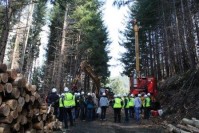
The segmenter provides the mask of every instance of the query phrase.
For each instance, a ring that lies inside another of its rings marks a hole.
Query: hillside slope
[[[187,72],[186,73],[174,76],[166,80],[160,82],[159,85],[159,94],[158,98],[160,101],[163,109],[165,113],[164,112],[163,118],[171,122],[171,123],[175,123],[179,122],[182,118],[186,117],[187,118],[191,118],[193,117],[198,118],[199,116],[199,70],[191,70]]]

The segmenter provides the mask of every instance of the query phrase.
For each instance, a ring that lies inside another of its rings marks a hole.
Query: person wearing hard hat
[[[151,103],[150,94],[149,92],[146,96],[145,94],[145,108],[144,113],[145,111],[144,115],[145,113],[144,117],[145,119],[149,119],[150,115],[150,111]]]
[[[64,113],[65,111],[64,115],[65,113],[64,117],[65,123],[65,128],[68,128],[67,120],[69,119],[70,121],[70,126],[73,126],[72,110],[72,108],[74,105],[73,106],[74,102],[74,95],[69,91],[68,87],[65,87],[64,90],[64,94],[65,92],[64,97]]]
[[[124,94],[124,106],[125,118],[125,122],[128,122],[129,120],[129,99],[127,95],[128,94]]]
[[[114,122],[119,122],[120,124],[121,120],[121,111],[123,104],[123,100],[122,102],[121,96],[119,93],[116,98],[115,98],[113,102],[114,116]]]
[[[78,92],[75,99],[76,103],[75,109],[75,113],[76,119],[79,117],[80,107],[80,102],[79,104],[80,100],[80,92]]]
[[[57,93],[57,89],[55,88],[54,87],[48,97],[48,105],[54,107],[54,114],[56,117],[57,118],[58,118],[58,114],[59,104],[59,95]]]
[[[92,99],[91,93],[88,93],[88,96],[85,102],[86,104],[86,115],[87,121],[92,121],[93,120],[93,116],[94,104],[93,97]]]
[[[140,110],[142,102],[141,101],[141,97],[140,99],[141,95],[142,94],[138,94],[136,98],[135,97],[135,102],[134,111],[135,109],[136,122],[140,122]]]
[[[106,98],[106,93],[103,93],[101,98],[100,99],[99,104],[101,108],[101,119],[99,120],[106,120],[106,110],[109,105],[109,102],[107,96]]]
[[[80,94],[79,104],[80,108],[80,120],[85,121],[86,117],[86,109],[85,98],[83,90]]]
[[[59,121],[64,122],[65,122],[63,118],[64,114],[64,94],[63,92],[60,96],[59,101]]]
[[[134,109],[135,101],[134,94],[132,94],[130,95],[129,104],[129,112],[130,118],[134,118]]]

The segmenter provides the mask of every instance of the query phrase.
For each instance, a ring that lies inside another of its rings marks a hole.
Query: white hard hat
[[[80,96],[80,93],[78,91],[77,95]]]
[[[78,93],[74,93],[75,97],[77,94]]]
[[[54,88],[53,87],[52,92],[57,92],[57,90],[58,89]]]
[[[84,95],[84,92],[82,90],[81,95]]]
[[[64,90],[65,92],[69,91],[68,87],[65,87]]]
[[[103,96],[107,95],[105,94],[107,93],[103,93]]]
[[[144,95],[145,98],[149,96],[145,95]]]
[[[134,97],[134,94],[129,95],[132,97]]]
[[[141,94],[138,94],[138,97],[141,97]]]
[[[150,93],[146,94],[149,96],[150,96]]]
[[[116,98],[117,96],[115,93],[114,97]]]
[[[89,92],[87,95],[91,95]]]

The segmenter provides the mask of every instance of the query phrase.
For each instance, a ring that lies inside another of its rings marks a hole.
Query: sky
[[[111,66],[109,69],[111,73],[111,77],[115,77],[120,75],[120,74],[123,70],[122,64],[121,63],[118,59],[120,58],[121,52],[122,54],[125,50],[124,48],[119,45],[119,37],[121,37],[120,33],[119,35],[119,30],[124,30],[125,26],[124,24],[126,21],[125,15],[127,15],[127,10],[128,10],[127,6],[123,7],[122,6],[119,10],[116,6],[113,6],[113,1],[115,0],[103,0],[105,1],[105,5],[103,7],[103,18],[105,26],[108,28],[109,36],[109,37],[112,42],[109,48],[110,52],[109,56],[113,57],[112,58],[109,62],[109,66],[110,64]]]

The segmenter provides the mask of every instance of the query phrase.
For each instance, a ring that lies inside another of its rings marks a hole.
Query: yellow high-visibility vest
[[[122,108],[121,101],[121,99],[119,98],[115,98],[115,102],[113,108]]]
[[[131,97],[133,98],[130,98],[129,103],[129,107],[134,107],[135,105],[135,98]]]
[[[145,107],[150,107],[150,101],[151,101],[149,97],[148,96],[145,100],[146,104],[145,102]]]
[[[60,97],[59,100],[59,107],[64,107],[64,101],[62,97]]]
[[[73,99],[73,94],[69,92],[67,93],[65,93],[64,100],[64,107],[70,107],[74,105],[73,101],[74,97]]]

